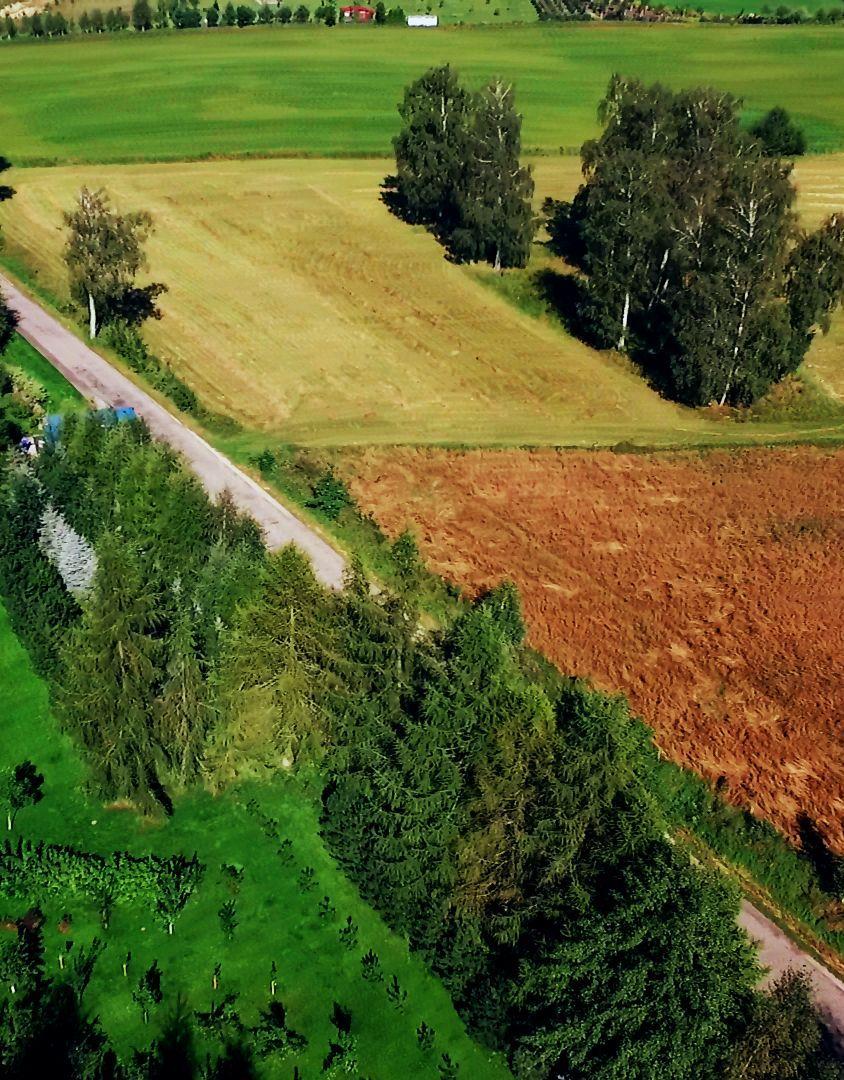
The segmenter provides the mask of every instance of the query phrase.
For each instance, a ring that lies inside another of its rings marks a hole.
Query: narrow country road
[[[743,901],[738,921],[750,938],[758,943],[760,959],[763,965],[770,969],[769,981],[790,967],[807,971],[812,984],[816,1003],[823,1019],[835,1039],[839,1053],[844,1057],[844,983],[819,962],[805,953],[774,923],[747,901]]]
[[[260,523],[270,548],[278,548],[293,541],[310,557],[317,577],[329,587],[341,588],[345,560],[324,540],[225,457],[91,349],[0,274],[0,289],[20,317],[19,332],[65,376],[85,397],[105,406],[130,405],[143,417],[155,437],[169,444],[186,458],[212,498],[228,489],[237,505]],[[774,978],[790,967],[804,968],[811,978],[818,1007],[844,1053],[844,983],[813,958],[802,952],[775,924],[745,900],[738,921],[759,947],[760,960]]]
[[[256,482],[78,338],[1,274],[0,289],[10,305],[19,315],[19,333],[52,363],[83,396],[102,406],[131,406],[146,422],[154,437],[169,444],[184,456],[213,499],[227,489],[238,507],[252,516],[259,523],[271,550],[293,542],[309,556],[318,579],[331,588],[341,588],[345,563],[344,558],[311,528],[277,501]]]

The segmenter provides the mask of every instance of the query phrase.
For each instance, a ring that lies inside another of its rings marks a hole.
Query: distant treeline
[[[708,13],[703,6],[658,3],[652,4],[627,0],[531,0],[540,21],[590,21],[595,19],[607,21],[670,22],[698,21],[705,23],[792,25],[806,23],[825,25],[844,21],[844,8],[832,6],[829,10],[819,9],[811,14],[802,8],[792,8],[782,4],[774,8],[766,4],[761,6],[758,11],[742,11],[735,13]]]
[[[157,30],[232,27],[244,28],[253,25],[321,23],[330,27],[338,23],[337,8],[334,3],[320,3],[312,10],[304,4],[265,3],[256,8],[252,5],[227,3],[222,7],[217,0],[209,7],[201,8],[198,0],[159,0],[155,7],[147,0],[136,0],[130,10],[119,6],[108,9],[95,8],[81,13],[77,21],[68,18],[56,7],[16,18],[7,15],[0,25],[0,38],[12,40],[18,37],[41,38],[61,37],[76,33],[91,34],[114,33],[126,31],[141,33]],[[379,0],[375,8],[374,21],[376,25],[405,23],[405,14],[401,7],[388,8]]]

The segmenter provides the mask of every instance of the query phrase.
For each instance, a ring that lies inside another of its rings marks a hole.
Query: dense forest
[[[322,823],[328,846],[364,895],[441,977],[476,1038],[506,1052],[517,1077],[837,1077],[800,978],[760,995],[755,953],[736,924],[739,895],[722,879],[698,867],[670,837],[653,776],[656,761],[646,729],[629,714],[625,702],[561,675],[526,648],[518,595],[505,583],[435,629],[423,630],[411,575],[401,595],[373,594],[359,568],[352,568],[342,593],[323,590],[295,548],[268,555],[256,527],[225,500],[214,506],[172,452],[152,442],[143,424],[86,414],[65,417],[58,441],[33,459],[6,453],[0,501],[0,589],[15,627],[50,686],[55,714],[82,754],[92,788],[105,799],[126,799],[145,815],[178,814],[179,793],[199,784],[216,791],[249,777],[316,769],[322,780]],[[27,1061],[41,1030],[32,1001],[63,1011],[69,1035],[55,1052],[70,1076],[74,1039],[89,1039],[73,993],[39,974],[38,950],[24,928],[17,944],[2,942],[3,964],[27,975],[36,998],[16,995],[0,1009],[0,1053],[9,1062]],[[184,859],[172,890],[174,918],[201,872]],[[7,853],[7,864],[37,882],[38,849]]]

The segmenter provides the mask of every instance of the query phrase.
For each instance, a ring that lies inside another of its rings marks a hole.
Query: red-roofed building
[[[353,21],[364,22],[373,21],[375,14],[375,9],[371,7],[363,5],[347,5],[340,8],[342,17],[344,21]]]

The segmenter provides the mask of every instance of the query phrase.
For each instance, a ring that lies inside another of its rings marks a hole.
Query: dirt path
[[[262,528],[268,547],[275,549],[293,542],[309,556],[318,579],[331,588],[341,588],[345,562],[342,556],[306,524],[278,502],[255,481],[69,331],[1,274],[0,289],[20,317],[19,333],[41,353],[87,398],[99,405],[133,407],[148,425],[154,437],[169,444],[184,456],[213,499],[227,489],[237,506],[252,516]]]
[[[309,555],[318,578],[331,588],[341,587],[345,560],[308,526],[269,495],[257,483],[97,354],[0,274],[0,289],[20,317],[19,332],[61,372],[84,396],[100,404],[132,406],[146,421],[153,435],[183,454],[213,498],[228,488],[236,504],[259,522],[272,549],[293,542]],[[814,959],[803,953],[781,930],[748,902],[743,903],[739,922],[759,946],[761,960],[774,977],[792,965],[808,970],[820,1010],[844,1052],[844,984]]]

